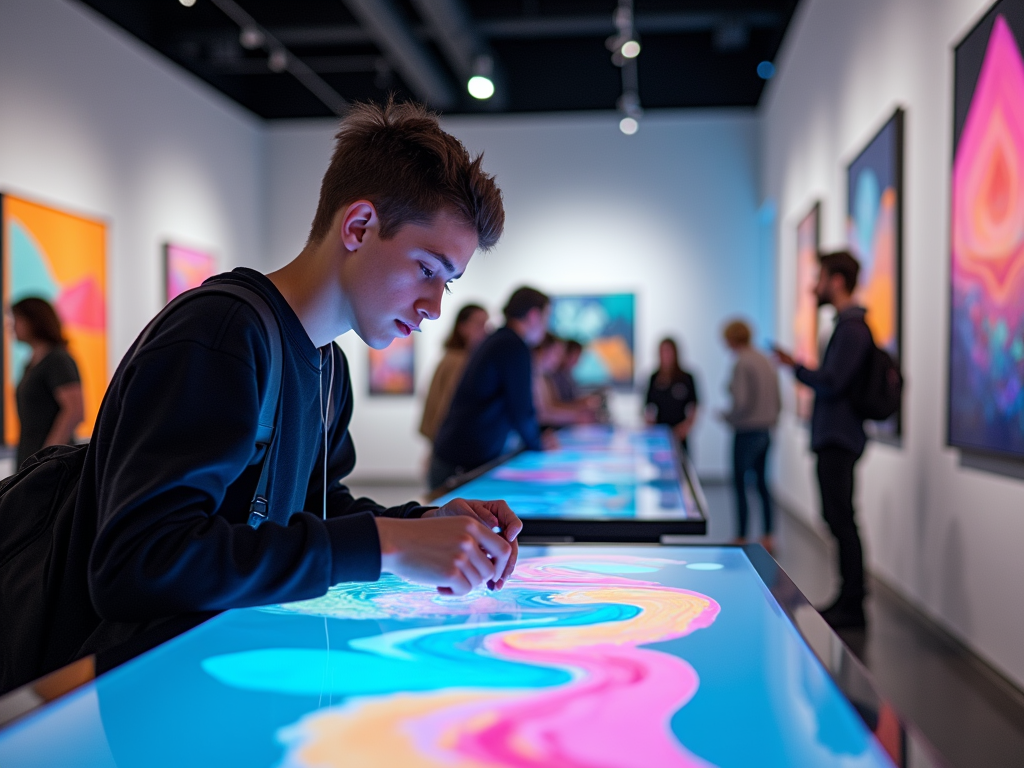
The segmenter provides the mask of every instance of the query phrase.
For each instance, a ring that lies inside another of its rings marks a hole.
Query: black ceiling
[[[344,101],[383,99],[390,93],[427,102],[447,113],[613,110],[623,92],[622,70],[614,65],[606,41],[617,32],[612,19],[618,0],[195,0],[190,8],[176,0],[80,0],[264,119],[326,116],[343,109]],[[757,64],[774,59],[798,0],[635,0],[634,27],[643,47],[635,63],[639,97],[643,109],[757,105],[764,83],[757,73]],[[478,102],[466,93],[467,71],[484,53],[493,60],[498,93],[489,102]],[[240,39],[244,26],[260,30],[244,42]]]

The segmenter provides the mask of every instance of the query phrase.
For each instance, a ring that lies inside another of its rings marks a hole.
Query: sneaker
[[[821,612],[822,617],[834,629],[862,629],[867,626],[862,604],[843,604],[838,602]]]

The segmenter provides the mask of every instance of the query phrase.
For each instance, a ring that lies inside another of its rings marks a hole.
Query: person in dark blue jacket
[[[862,417],[858,414],[853,397],[857,387],[864,386],[864,375],[874,343],[865,319],[865,309],[856,304],[854,296],[860,269],[859,262],[848,252],[840,251],[820,256],[821,270],[815,292],[820,305],[831,304],[836,310],[835,327],[819,368],[811,369],[800,364],[784,351],[775,350],[780,362],[793,367],[796,379],[814,389],[815,399],[811,422],[811,447],[817,456],[817,473],[820,489],[823,516],[838,543],[841,589],[838,598],[821,613],[834,628],[856,628],[865,626],[863,607],[865,591],[862,547],[857,527],[853,502],[855,465],[864,451],[866,440]]]
[[[343,481],[356,462],[348,428],[353,406],[348,364],[333,339],[351,330],[371,347],[382,348],[439,316],[442,295],[479,248],[491,248],[501,235],[504,218],[500,190],[458,140],[442,131],[435,116],[415,104],[354,105],[342,121],[307,244],[295,260],[268,276],[244,268],[212,279],[244,286],[261,296],[274,312],[281,330],[284,364],[276,440],[270,455],[270,519],[255,529],[246,523],[260,468],[255,438],[262,394],[266,391],[270,361],[268,338],[257,313],[245,302],[223,294],[197,298],[169,315],[139,349],[133,347],[115,374],[101,408],[81,480],[76,519],[97,521],[88,570],[90,596],[101,623],[82,649],[100,651],[171,616],[312,598],[341,581],[375,581],[382,570],[459,595],[485,582],[499,589],[514,568],[519,521],[505,503],[456,500],[438,509],[409,504],[388,509],[350,494]]]
[[[470,471],[497,458],[505,452],[510,436],[516,436],[527,450],[542,450],[546,439],[542,437],[533,402],[531,350],[545,337],[550,316],[550,299],[534,288],[521,287],[512,294],[504,310],[506,324],[481,343],[471,358],[456,390],[447,416],[440,428],[435,442],[428,475],[431,488],[440,488],[448,478]]]

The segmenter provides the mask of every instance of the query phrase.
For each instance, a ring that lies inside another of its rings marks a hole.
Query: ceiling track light
[[[196,1],[197,0],[179,0],[180,4],[185,7],[191,7],[195,5]]]
[[[473,74],[467,82],[467,90],[472,97],[479,100],[488,100],[495,94],[495,86],[493,80],[493,73],[494,65],[492,57],[488,55],[482,55],[475,58],[473,64]]]

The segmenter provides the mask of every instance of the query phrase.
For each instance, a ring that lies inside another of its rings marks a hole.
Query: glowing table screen
[[[609,427],[577,427],[559,432],[560,449],[554,451],[522,453],[436,500],[437,505],[456,497],[505,499],[522,519],[554,518],[565,519],[658,521],[703,518],[688,482],[684,482],[668,429],[661,427],[639,430],[614,429]]]
[[[505,591],[453,598],[385,576],[379,583],[335,587],[323,598],[283,606],[229,611],[119,668],[0,732],[0,766],[39,766],[392,766],[657,768],[808,766],[892,766],[882,749],[783,613],[741,549],[701,547],[526,548]]]

